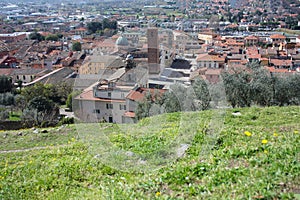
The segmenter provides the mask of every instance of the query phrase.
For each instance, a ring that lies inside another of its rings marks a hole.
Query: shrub
[[[74,124],[74,118],[72,117],[64,117],[59,121],[58,125],[69,124]]]
[[[9,114],[7,110],[3,109],[0,109],[0,120],[5,120],[9,118]]]

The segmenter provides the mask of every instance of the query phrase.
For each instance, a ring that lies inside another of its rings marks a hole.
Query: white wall
[[[108,123],[109,121],[109,117],[112,117],[114,123],[122,123],[122,117],[126,111],[127,107],[123,107],[126,106],[125,100],[124,102],[118,102],[100,101],[80,100],[79,101],[79,110],[75,112],[78,117],[82,120],[88,122],[96,122],[100,121],[104,118]],[[107,108],[107,104],[112,104],[112,108],[110,105]],[[120,106],[121,104],[121,108],[120,110]]]

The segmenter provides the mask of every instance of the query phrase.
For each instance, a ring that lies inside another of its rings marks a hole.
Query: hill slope
[[[198,199],[295,199],[300,191],[300,140],[299,107],[271,107],[269,108],[252,108],[208,111],[195,113],[176,113],[163,115],[145,119],[134,125],[90,124],[79,124],[61,128],[53,128],[47,129],[48,133],[33,133],[33,130],[22,130],[22,135],[17,132],[0,132],[0,199]]]

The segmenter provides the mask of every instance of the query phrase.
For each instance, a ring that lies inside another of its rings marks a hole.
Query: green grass
[[[15,131],[0,131],[0,151],[11,150],[16,150],[32,148],[39,147],[45,147],[50,146],[61,145],[65,144],[70,140],[77,137],[76,130],[75,132],[75,127],[71,126],[60,126],[62,127],[45,128],[41,129],[37,129],[39,133],[37,133],[32,129],[26,129]]]
[[[32,130],[22,130],[26,134],[19,137],[14,131],[0,132],[0,199],[292,199],[299,198],[300,172],[300,126],[299,122],[300,112],[300,107],[280,107],[260,108],[254,107],[241,109],[232,109],[224,111],[215,110],[193,113],[180,113],[166,114],[141,120],[138,124],[130,125],[102,124],[84,124],[70,125],[59,130],[55,128],[49,128],[47,133],[41,133],[33,135]],[[48,148],[21,152],[1,152],[5,150],[32,148],[36,146]],[[181,158],[176,156],[176,152],[183,143],[190,146]],[[241,116],[233,116],[232,112],[241,112]],[[251,136],[246,136],[245,131],[250,132]]]
[[[294,30],[282,28],[276,30],[282,32],[289,34],[294,34],[299,35],[300,33],[300,31],[298,30]]]
[[[11,112],[9,115],[9,120],[12,121],[19,121],[22,119],[20,118],[22,113],[18,112]]]

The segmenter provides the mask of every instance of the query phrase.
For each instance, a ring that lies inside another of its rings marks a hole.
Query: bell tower
[[[148,28],[147,32],[148,54],[148,70],[149,74],[158,74],[160,73],[159,56],[159,50],[158,33],[158,29],[156,28]]]

